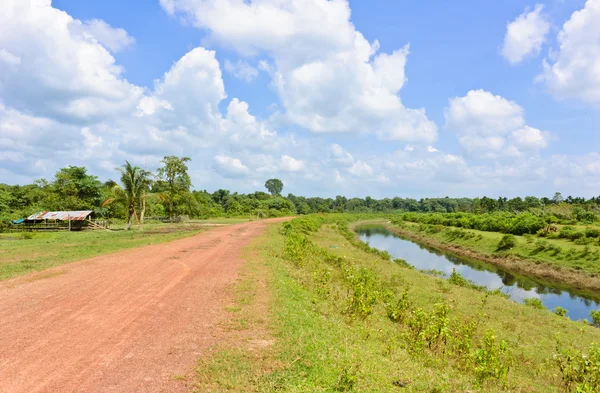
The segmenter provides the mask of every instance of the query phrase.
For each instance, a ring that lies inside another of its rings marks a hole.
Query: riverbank
[[[591,343],[600,341],[600,329],[556,315],[548,311],[514,303],[500,296],[489,296],[482,292],[455,285],[412,269],[408,269],[350,243],[331,219],[310,216],[295,221],[307,220],[307,225],[271,227],[247,248],[248,268],[238,285],[241,300],[229,308],[234,322],[230,328],[240,332],[241,339],[228,348],[215,348],[199,364],[195,391],[303,392],[307,391],[450,392],[462,391],[494,393],[519,391],[556,393],[566,391],[558,364],[564,358],[561,350],[570,350],[587,357]],[[264,289],[270,297],[264,307],[255,307]],[[446,332],[443,337],[435,336],[436,332]]]
[[[402,227],[392,224],[388,221],[378,220],[376,221],[365,221],[354,223],[351,228],[366,224],[379,224],[384,226],[389,230],[403,237],[426,246],[463,257],[482,261],[514,273],[535,277],[552,282],[573,287],[580,290],[600,291],[600,278],[596,273],[574,270],[538,260],[531,260],[511,254],[494,254],[477,249],[477,238],[469,245],[457,244],[446,239],[441,239],[440,233],[420,233],[418,225],[409,223]]]

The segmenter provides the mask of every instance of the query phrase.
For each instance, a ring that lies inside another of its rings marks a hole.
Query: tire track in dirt
[[[67,269],[68,273],[31,281],[35,274],[0,283],[0,393],[67,392],[186,392],[185,382],[175,380],[174,376],[190,374],[195,362],[209,346],[228,339],[220,327],[227,317],[223,307],[231,300],[230,285],[235,282],[241,265],[240,250],[254,237],[260,235],[266,223],[281,221],[277,219],[216,228],[193,237],[101,256],[52,269],[43,273]]]

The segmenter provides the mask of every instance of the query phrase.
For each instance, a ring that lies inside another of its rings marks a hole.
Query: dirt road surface
[[[228,319],[224,308],[232,298],[231,290],[241,265],[240,251],[252,238],[260,234],[268,223],[281,220],[268,220],[216,228],[193,237],[158,245],[153,245],[93,258],[0,283],[0,393],[73,392],[184,392],[187,385],[176,376],[189,375],[195,362],[207,349],[227,337],[221,326]]]

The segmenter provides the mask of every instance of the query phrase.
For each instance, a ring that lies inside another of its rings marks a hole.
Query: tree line
[[[580,221],[593,221],[600,210],[600,196],[588,199],[569,196],[565,198],[559,192],[550,198],[533,196],[511,198],[429,198],[417,199],[400,197],[377,199],[368,196],[364,198],[349,198],[339,195],[334,198],[307,197],[290,194],[283,196],[283,182],[278,179],[268,179],[265,184],[266,191],[244,194],[221,189],[211,192],[204,190],[193,190],[188,165],[190,157],[165,156],[161,162],[161,166],[153,173],[127,162],[117,169],[118,179],[102,182],[84,167],[72,166],[59,169],[52,180],[41,179],[27,185],[12,185],[0,184],[0,220],[17,219],[41,211],[78,210],[93,210],[99,217],[124,219],[131,225],[150,217],[167,217],[173,220],[177,217],[204,218],[228,216],[251,216],[273,217],[296,214],[339,212],[364,213],[382,212],[449,213],[465,212],[479,214],[499,212],[516,213],[528,212],[538,216],[548,214],[561,219],[576,219]]]

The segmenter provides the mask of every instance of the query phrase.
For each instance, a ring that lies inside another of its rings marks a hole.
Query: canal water
[[[362,241],[377,249],[386,251],[394,258],[402,259],[419,270],[435,270],[443,272],[447,278],[454,269],[464,277],[478,285],[483,286],[491,290],[499,289],[516,302],[522,302],[527,298],[538,298],[543,302],[544,306],[551,310],[558,306],[562,307],[568,310],[567,316],[574,320],[589,319],[590,311],[600,309],[600,296],[596,296],[542,281],[534,278],[515,275],[484,262],[463,258],[426,247],[404,239],[389,231],[383,226],[357,227],[356,232]]]

